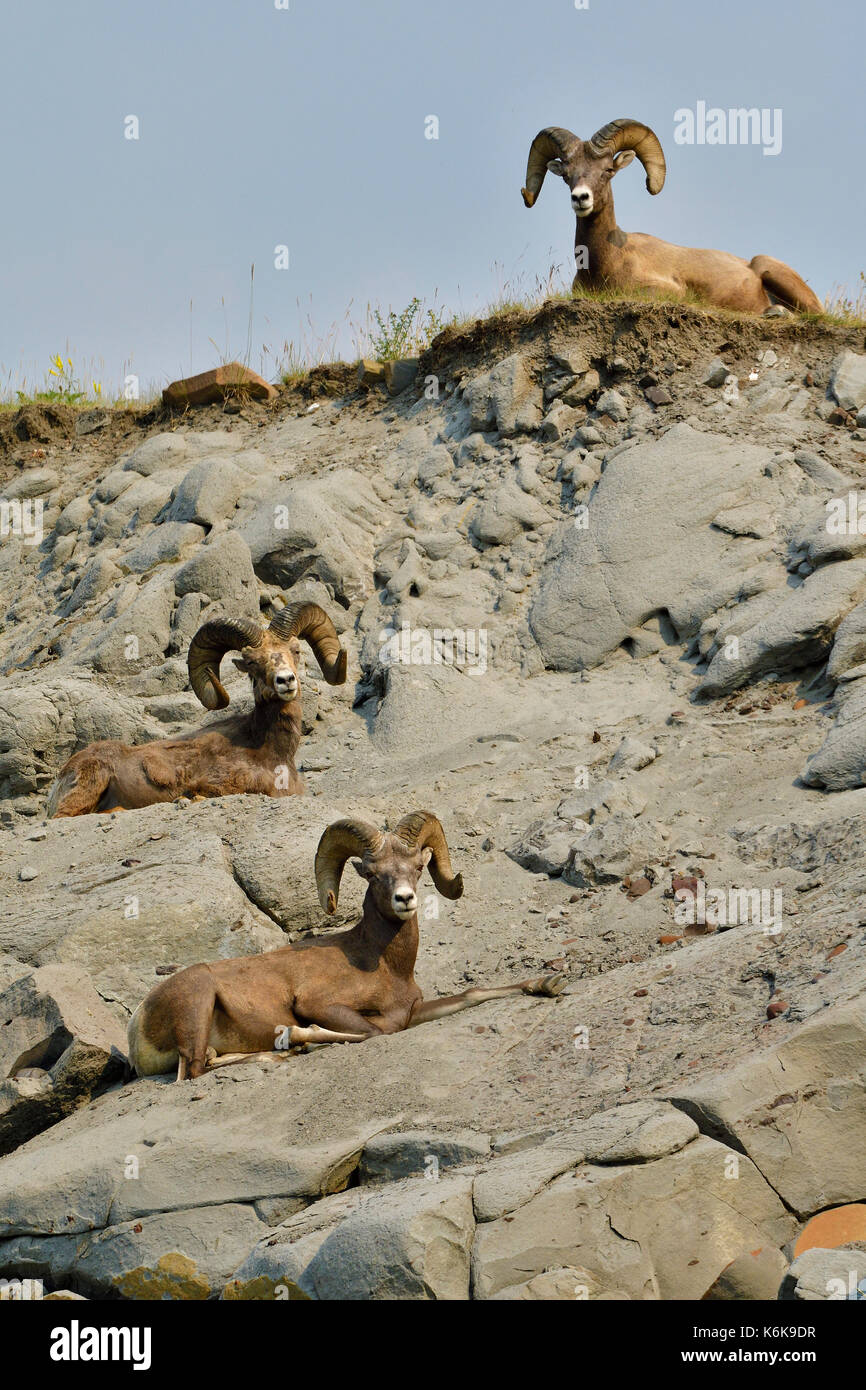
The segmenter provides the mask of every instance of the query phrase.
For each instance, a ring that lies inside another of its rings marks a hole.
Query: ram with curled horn
[[[225,708],[230,699],[220,678],[220,663],[229,652],[238,653],[233,664],[249,676],[255,697],[251,713],[231,716],[179,737],[134,747],[112,739],[91,744],[67,760],[48,796],[48,815],[60,817],[143,807],[184,797],[203,798],[245,793],[279,796],[303,793],[304,784],[294,762],[301,735],[300,640],[307,641],[327,682],[336,685],[346,681],[347,658],[330,617],[318,604],[297,601],[281,609],[266,628],[248,619],[217,619],[206,622],[193,637],[188,654],[189,683],[202,705],[211,712]]]
[[[321,907],[329,915],[336,911],[343,870],[348,859],[367,884],[361,918],[351,929],[254,956],[190,966],[155,985],[129,1022],[129,1059],[139,1077],[177,1071],[177,1080],[193,1079],[212,1067],[253,1059],[283,1058],[298,1045],[361,1041],[393,1033],[496,999],[520,993],[554,997],[562,991],[566,979],[559,973],[498,987],[468,989],[461,994],[425,1001],[413,975],[419,943],[417,889],[426,868],[440,894],[454,901],[464,893],[462,876],[453,872],[443,827],[434,814],[422,810],[405,816],[390,833],[364,820],[346,819],[331,823],[322,835],[315,858],[315,876]]]
[[[586,290],[638,290],[679,299],[692,295],[715,307],[750,313],[764,313],[777,303],[793,311],[821,314],[824,307],[803,279],[785,263],[764,254],[747,260],[723,251],[679,247],[646,234],[625,232],[617,226],[611,184],[613,177],[636,157],[644,166],[647,190],[654,195],[660,193],[666,178],[666,164],[660,141],[649,127],[631,118],[620,118],[603,126],[586,142],[562,127],[546,127],[532,141],[522,195],[528,209],[534,206],[548,170],[564,180],[569,190],[576,224],[574,294]]]

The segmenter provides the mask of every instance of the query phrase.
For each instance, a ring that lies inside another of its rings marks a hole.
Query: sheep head
[[[637,157],[645,168],[647,191],[657,195],[665,182],[666,166],[660,142],[650,128],[630,118],[619,118],[602,127],[586,142],[564,128],[550,127],[540,131],[532,143],[527,164],[526,185],[521,191],[525,205],[531,208],[537,200],[547,171],[563,178],[570,190],[573,209],[579,218],[595,216],[611,198],[609,186],[613,176]]]
[[[272,620],[267,629],[249,620],[215,620],[204,624],[192,639],[188,655],[188,668],[192,690],[208,710],[224,709],[230,698],[219,678],[220,663],[229,650],[240,653],[234,664],[250,676],[257,703],[273,700],[289,703],[297,699],[300,692],[300,640],[305,640],[311,648],[326,680],[331,684],[343,684],[346,678],[347,659],[331,619],[316,603],[287,604]]]
[[[352,865],[368,883],[374,904],[384,919],[401,924],[417,912],[417,884],[427,866],[438,892],[451,899],[458,899],[463,893],[462,875],[453,875],[445,836],[440,822],[432,813],[424,811],[404,816],[393,832],[382,832],[368,822],[349,820],[334,822],[322,835],[316,854],[315,873],[320,902],[327,914],[336,911],[340,881],[346,861],[354,854],[360,856]]]

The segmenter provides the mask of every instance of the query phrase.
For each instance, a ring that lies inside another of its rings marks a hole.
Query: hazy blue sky
[[[144,383],[165,381],[246,351],[250,262],[257,266],[252,365],[259,367],[261,346],[299,338],[307,311],[314,321],[313,344],[336,322],[363,320],[367,302],[401,309],[414,294],[467,312],[482,306],[509,280],[528,287],[556,260],[570,276],[573,221],[564,184],[550,178],[534,210],[524,209],[520,195],[529,143],[541,125],[562,124],[585,138],[609,119],[630,115],[654,127],[666,152],[669,180],[658,198],[648,196],[637,163],[614,183],[619,225],[685,244],[717,246],[747,256],[766,251],[792,264],[822,297],[838,283],[854,286],[866,262],[864,243],[865,22],[863,0],[702,0],[590,0],[586,10],[567,0],[294,0],[285,11],[270,0],[6,0],[3,17],[4,216],[0,225],[0,386],[24,371],[31,380],[68,341],[77,365],[102,357],[106,382],[118,385],[127,359]],[[782,109],[784,144],[775,158],[754,145],[676,145],[674,112],[701,102],[712,106]],[[290,269],[273,268],[277,244],[290,247]],[[140,140],[123,138],[127,115],[140,119]],[[439,140],[425,139],[425,117],[439,118]],[[353,335],[343,330],[339,346],[350,353]]]

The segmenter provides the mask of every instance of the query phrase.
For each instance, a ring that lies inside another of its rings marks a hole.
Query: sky
[[[634,117],[653,128],[665,149],[669,177],[660,195],[649,197],[637,162],[613,184],[618,224],[681,244],[773,255],[791,264],[822,297],[841,285],[854,290],[866,265],[864,167],[866,12],[861,0],[703,0],[530,0],[73,0],[5,1],[3,19],[4,75],[0,90],[6,194],[0,228],[0,396],[43,379],[53,353],[69,354],[81,379],[97,376],[113,391],[133,372],[145,390],[247,353],[254,264],[250,365],[273,379],[284,342],[304,356],[352,356],[370,306],[401,311],[412,298],[461,314],[477,312],[504,293],[527,293],[557,265],[557,278],[571,280],[574,221],[564,183],[550,177],[531,212],[520,197],[530,142],[541,126],[562,125],[584,138],[615,117]],[[765,155],[761,144],[676,143],[699,102],[708,110],[746,107],[781,113],[781,149]]]

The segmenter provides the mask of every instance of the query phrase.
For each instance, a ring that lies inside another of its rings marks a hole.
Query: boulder
[[[487,1298],[549,1268],[584,1267],[599,1284],[615,1288],[633,1298],[698,1299],[726,1265],[745,1248],[784,1242],[794,1224],[775,1194],[750,1161],[741,1157],[738,1182],[726,1180],[726,1149],[703,1135],[677,1152],[651,1162],[601,1168],[589,1165],[561,1175],[509,1216],[480,1225],[472,1252],[474,1296]]]
[[[190,595],[199,594],[218,602],[227,614],[231,609],[231,616],[259,619],[258,586],[249,548],[242,535],[237,530],[219,533],[197,551],[195,555],[178,569],[174,576],[174,591],[181,600]]]
[[[866,1195],[866,1177],[861,1157],[866,1147],[866,1102],[860,1074],[866,1041],[866,1000],[863,996],[825,1009],[777,1047],[765,1050],[743,1063],[670,1095],[675,1104],[693,1117],[703,1129],[749,1157],[791,1210],[803,1217],[828,1206],[861,1201]]]
[[[252,482],[249,473],[238,467],[227,457],[217,456],[200,460],[184,477],[168,510],[167,519],[174,522],[192,522],[209,528],[219,521],[230,518],[238,499]]]
[[[738,648],[735,656],[722,649],[713,658],[699,687],[701,696],[712,697],[728,693],[770,671],[785,672],[816,664],[826,658],[843,617],[866,595],[866,560],[852,560],[822,567],[795,588],[785,591],[769,614],[737,638]]]
[[[830,389],[837,402],[844,410],[856,413],[866,405],[866,356],[846,349],[835,360],[832,366],[830,380]]]
[[[292,482],[273,490],[258,506],[252,518],[244,522],[239,530],[251,553],[254,570],[260,579],[288,590],[303,577],[317,578],[345,602],[368,595],[372,588],[373,535],[381,524],[382,503],[367,479],[345,470],[338,470],[314,481]]]
[[[552,520],[543,506],[535,499],[510,482],[498,489],[494,496],[483,502],[479,508],[473,512],[469,527],[470,532],[482,546],[506,546],[524,531],[536,529]]]
[[[762,490],[763,471],[771,457],[764,448],[698,432],[685,424],[674,426],[658,440],[640,441],[608,463],[592,495],[587,526],[569,522],[560,526],[549,544],[544,566],[529,612],[530,627],[548,668],[579,671],[596,666],[653,616],[664,611],[680,639],[694,635],[706,617],[740,593],[744,574],[756,561],[761,543],[750,539],[733,539],[710,524],[723,506],[737,504]]]
[[[17,979],[0,992],[0,1152],[4,1154],[73,1111],[123,1074],[126,1062],[126,1032],[100,998],[83,968],[57,964],[44,966]]]
[[[788,1268],[788,1262],[783,1252],[769,1245],[755,1250],[745,1251],[734,1259],[721,1273],[702,1298],[708,1301],[774,1301]]]
[[[533,431],[541,424],[543,398],[541,386],[534,381],[522,357],[517,353],[498,362],[493,368],[472,380],[464,389],[464,399],[470,410],[470,429],[476,431],[496,430],[505,437]]]
[[[866,662],[864,666],[845,673],[849,681],[837,691],[835,699],[835,718],[820,749],[808,759],[800,775],[804,785],[836,791],[862,787],[866,782],[866,679],[850,680],[856,672],[866,676]]]
[[[164,404],[176,408],[223,402],[226,398],[237,396],[267,401],[275,399],[279,394],[276,388],[243,364],[232,362],[197,375],[172,382],[163,390],[162,397]]]
[[[422,1177],[434,1180],[443,1169],[477,1163],[489,1157],[490,1147],[489,1138],[470,1131],[449,1134],[420,1131],[405,1131],[374,1136],[365,1147],[359,1170],[360,1182],[369,1184],[394,1181],[405,1178]]]
[[[474,1232],[471,1177],[452,1176],[434,1180],[409,1180],[386,1186],[364,1201],[328,1234],[297,1281],[310,1298],[329,1301],[410,1300],[469,1300],[470,1254]]]
[[[122,556],[120,560],[121,567],[125,572],[144,573],[159,565],[177,560],[185,550],[203,540],[206,533],[202,527],[188,523],[168,521],[156,527],[133,549]]]
[[[866,1251],[862,1247],[855,1249],[827,1249],[813,1248],[800,1255],[790,1266],[779,1290],[778,1298],[782,1301],[861,1301],[866,1299]]]

